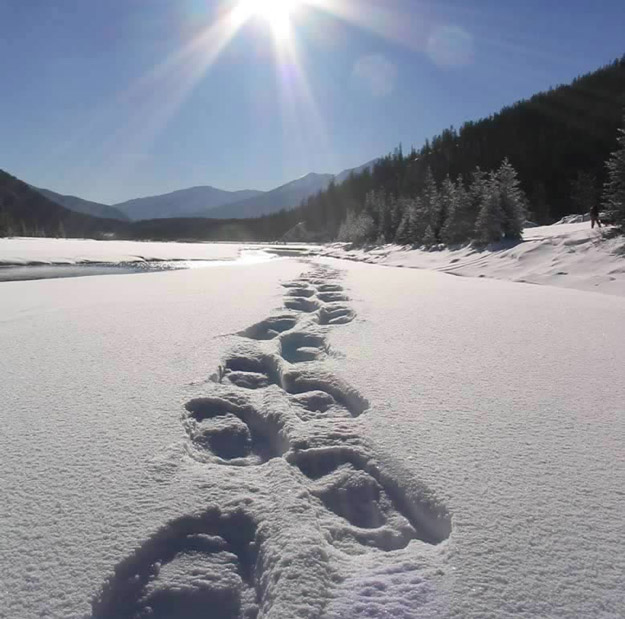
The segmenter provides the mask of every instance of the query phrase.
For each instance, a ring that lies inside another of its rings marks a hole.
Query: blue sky
[[[0,167],[32,184],[106,203],[203,184],[229,189],[269,189],[310,172],[338,172],[389,152],[401,142],[407,150],[449,126],[486,116],[513,102],[597,68],[625,54],[625,2],[621,0],[478,0],[471,2],[456,0],[313,0],[294,9],[290,19],[290,36],[279,42],[269,22],[260,15],[251,16],[226,43],[236,0],[0,0]]]

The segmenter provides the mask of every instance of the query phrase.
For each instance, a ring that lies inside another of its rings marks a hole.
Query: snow
[[[0,265],[43,264],[72,264],[94,262],[106,263],[125,262],[141,262],[151,260],[231,260],[237,258],[243,245],[234,243],[199,243],[153,242],[77,239],[31,238],[0,238]]]
[[[314,257],[157,273],[0,283],[0,451],[2,458],[0,525],[0,617],[198,617],[209,607],[213,616],[282,618],[579,616],[618,617],[625,605],[622,575],[625,571],[625,461],[623,297],[472,277],[459,278],[432,271]],[[579,232],[560,226],[561,233],[532,228],[532,241],[547,256],[546,239],[555,251]],[[107,255],[153,255],[162,250],[139,244],[125,253],[114,247]],[[103,251],[85,244],[79,252],[61,251],[69,260]],[[170,256],[184,257],[187,248],[169,248]],[[402,254],[394,249],[386,257],[391,263]]]
[[[459,276],[502,279],[511,281],[570,288],[625,296],[625,244],[621,238],[606,239],[602,236],[605,229],[591,228],[589,223],[564,224],[529,228],[524,231],[524,242],[517,244],[504,244],[483,250],[468,246],[458,249],[446,249],[427,251],[394,245],[389,245],[367,249],[350,249],[348,245],[335,244],[321,251],[323,255],[384,265],[435,270]]]

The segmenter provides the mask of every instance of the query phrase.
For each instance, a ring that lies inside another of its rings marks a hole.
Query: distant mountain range
[[[254,190],[230,191],[221,190],[211,186],[199,186],[180,190],[165,194],[129,200],[113,206],[118,209],[128,218],[135,221],[140,220],[170,218],[208,216],[203,214],[211,210],[233,202],[243,201],[263,194],[263,192]]]
[[[115,219],[123,221],[128,221],[129,219],[127,215],[115,207],[83,199],[72,195],[63,195],[47,189],[39,188],[33,186],[32,188],[53,202],[66,208],[72,211],[106,219]]]
[[[268,191],[248,190],[226,191],[210,186],[199,186],[154,196],[133,199],[112,205],[108,205],[87,200],[75,196],[59,194],[46,189],[33,187],[38,192],[53,202],[73,211],[97,217],[125,221],[134,221],[171,218],[191,218],[234,219],[251,218],[274,213],[284,209],[295,209],[301,202],[327,188],[332,180],[339,183],[346,179],[351,172],[357,173],[373,165],[373,161],[357,168],[345,170],[337,175],[312,173]]]

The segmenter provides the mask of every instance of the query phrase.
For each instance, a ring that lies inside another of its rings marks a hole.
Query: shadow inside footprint
[[[247,389],[258,389],[267,387],[272,384],[280,384],[280,376],[279,371],[275,363],[269,356],[260,354],[256,355],[250,354],[249,356],[241,355],[236,355],[231,357],[225,361],[225,369],[223,377],[236,386]]]
[[[327,349],[327,345],[325,339],[322,335],[298,331],[284,334],[280,337],[280,355],[287,361],[291,363],[296,363],[314,360],[318,359]]]
[[[342,293],[338,292],[327,292],[323,293],[321,292],[317,294],[317,298],[325,303],[340,302],[344,302],[349,300],[348,296]]]
[[[298,297],[309,298],[315,295],[315,290],[305,287],[293,287],[287,290],[286,296],[291,297]]]
[[[355,312],[347,306],[337,303],[332,303],[321,307],[318,313],[319,319],[319,324],[324,325],[329,325],[346,324],[354,320],[355,316]]]
[[[259,606],[255,575],[257,559],[256,526],[249,516],[241,510],[224,516],[215,508],[199,516],[185,516],[167,524],[115,567],[114,575],[107,580],[92,604],[92,619],[167,619],[175,617],[181,619],[202,619],[208,616],[226,619],[251,619],[258,616]]]
[[[208,455],[216,457],[219,463],[240,466],[259,465],[275,457],[281,456],[287,448],[283,443],[279,428],[262,418],[252,405],[215,396],[190,400],[185,406],[188,415],[184,421],[186,431],[200,456]]]
[[[293,368],[282,373],[281,384],[284,390],[291,395],[304,394],[305,392],[318,391],[324,392],[330,395],[336,403],[342,406],[354,417],[358,417],[369,408],[369,402],[356,390],[345,383],[337,377],[329,373],[314,369],[301,370]]]
[[[317,290],[322,293],[331,292],[339,292],[343,291],[343,287],[339,284],[327,283],[321,283],[317,285]]]
[[[307,313],[311,313],[317,311],[320,306],[319,302],[313,299],[297,296],[286,297],[284,303],[285,307],[292,310]]]
[[[361,451],[348,447],[317,448],[288,453],[287,460],[294,464],[310,479],[316,482],[313,492],[327,508],[353,525],[362,529],[381,529],[377,531],[355,535],[361,542],[388,551],[405,547],[414,538],[430,544],[437,544],[447,539],[451,532],[451,522],[447,512],[439,507],[435,508],[404,490],[398,481],[383,473]]]

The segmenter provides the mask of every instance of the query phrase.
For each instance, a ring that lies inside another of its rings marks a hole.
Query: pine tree
[[[618,135],[617,140],[618,146],[617,150],[612,153],[606,164],[608,171],[608,178],[604,186],[603,201],[603,206],[607,212],[608,218],[622,233],[625,233],[625,115],[623,121],[623,127],[618,130]]]
[[[437,242],[436,236],[433,229],[429,224],[422,238],[422,243],[427,247],[433,247]]]
[[[500,204],[504,216],[503,225],[503,236],[508,239],[515,240],[520,240],[522,237],[523,227],[526,217],[526,210],[525,208],[526,200],[520,186],[516,171],[506,158],[505,158],[496,174]]]
[[[350,242],[360,244],[370,241],[374,234],[374,223],[370,216],[365,211],[358,214],[351,210],[347,212],[345,220],[341,225],[338,234],[337,239],[342,242]]]
[[[478,208],[474,209],[470,193],[465,188],[460,178],[454,185],[453,196],[449,206],[448,217],[441,233],[441,239],[446,245],[465,243],[471,240]]]
[[[482,244],[487,244],[501,240],[504,236],[504,227],[505,215],[501,207],[501,203],[499,187],[499,183],[496,175],[492,172],[483,192],[481,207],[476,221],[475,234],[476,240]]]
[[[575,213],[584,214],[588,213],[593,206],[597,205],[598,196],[597,193],[597,179],[595,175],[587,171],[579,170],[574,178],[571,182],[571,200],[575,207]]]
[[[423,208],[429,220],[428,225],[430,229],[430,234],[428,234],[428,244],[433,244],[439,241],[439,235],[444,223],[445,214],[439,192],[431,169],[428,167],[425,174],[424,188],[422,194],[422,202]],[[434,239],[434,242],[429,243],[431,235]],[[425,238],[422,240],[425,242]]]

